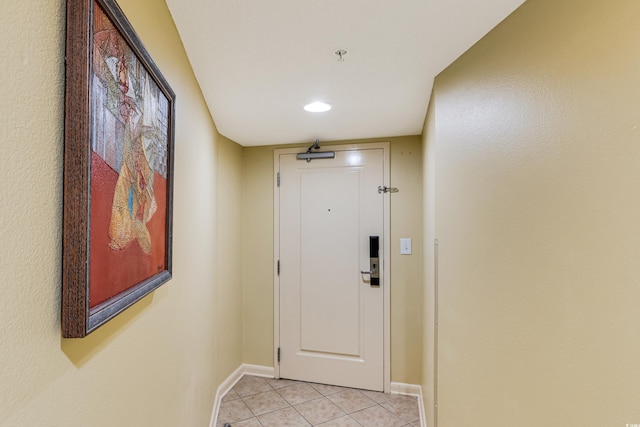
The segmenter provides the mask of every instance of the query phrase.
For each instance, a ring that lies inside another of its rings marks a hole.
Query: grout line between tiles
[[[245,377],[254,377],[257,383],[263,383],[268,386],[268,390],[255,392],[245,396],[242,396],[238,393],[239,398],[247,408],[252,416],[238,421],[245,421],[254,418],[259,425],[264,426],[258,417],[285,410],[291,408],[304,420],[312,426],[315,425],[306,417],[288,400],[283,395],[280,391],[296,384],[305,384],[309,386],[319,394],[319,397],[297,403],[296,405],[302,404],[316,400],[325,399],[333,404],[345,414],[337,417],[322,421],[321,424],[335,420],[345,416],[357,424],[362,426],[352,415],[371,408],[378,407],[392,414],[404,422],[403,427],[410,426],[413,421],[407,421],[400,416],[395,410],[391,410],[382,405],[391,399],[385,399],[382,403],[368,396],[361,390],[344,387],[342,391],[350,390],[358,392],[366,398],[373,401],[374,405],[356,410],[352,411],[347,411],[328,397],[341,392],[337,391],[331,393],[325,394],[319,391],[314,385],[316,383],[311,383],[300,381],[295,381],[278,388],[260,377],[256,377],[248,375]],[[259,394],[271,392],[275,391],[278,396],[286,403],[285,407],[274,409],[258,415],[250,408],[245,399]]]

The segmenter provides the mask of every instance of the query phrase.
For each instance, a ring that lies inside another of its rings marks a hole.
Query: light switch
[[[411,238],[401,238],[400,241],[400,253],[403,254],[412,254],[412,242]]]

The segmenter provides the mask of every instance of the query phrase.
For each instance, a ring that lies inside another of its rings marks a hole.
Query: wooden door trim
[[[304,152],[304,147],[274,149],[274,164],[273,177],[274,199],[274,255],[273,264],[274,326],[273,334],[274,338],[273,356],[274,372],[275,378],[280,378],[280,365],[278,361],[278,350],[280,343],[280,292],[278,268],[278,262],[280,258],[280,223],[279,219],[280,213],[279,205],[280,199],[278,184],[278,173],[280,168],[279,159],[280,155]],[[391,266],[390,257],[391,252],[390,235],[390,193],[383,193],[380,197],[384,197],[383,208],[383,252],[384,256],[383,275],[384,323],[383,327],[384,359],[384,392],[390,392],[391,379],[390,372],[391,361],[390,336],[391,329],[390,320],[390,299],[391,277],[390,270]],[[391,186],[390,179],[390,142],[374,142],[372,143],[364,143],[322,146],[322,150],[342,151],[372,149],[383,149],[384,165],[383,178],[384,182],[379,184],[385,186]]]

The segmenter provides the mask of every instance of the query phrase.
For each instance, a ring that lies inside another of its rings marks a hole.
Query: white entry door
[[[275,154],[280,175],[279,198],[279,264],[279,354],[280,358],[279,375],[284,378],[383,391],[385,382],[385,294],[386,282],[384,253],[385,207],[388,197],[377,188],[386,183],[387,165],[385,147],[373,148],[334,147],[335,159],[296,160],[296,153]],[[370,273],[370,236],[377,236],[379,241],[379,287]]]

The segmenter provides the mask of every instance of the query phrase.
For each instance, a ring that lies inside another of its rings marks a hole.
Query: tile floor
[[[222,427],[227,423],[234,427],[278,427],[293,426],[356,427],[400,427],[405,426],[420,427],[418,402],[416,397],[346,388],[341,387],[287,380],[280,380],[244,375],[221,401],[216,427]]]

